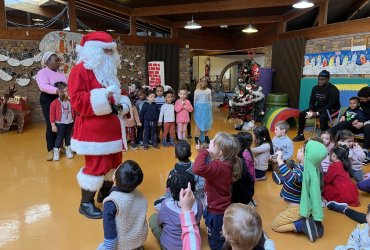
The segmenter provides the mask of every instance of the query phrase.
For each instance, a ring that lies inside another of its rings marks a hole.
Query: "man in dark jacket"
[[[304,128],[306,123],[306,119],[319,118],[320,122],[320,127],[321,131],[328,130],[329,128],[328,124],[329,118],[327,111],[327,109],[331,115],[340,109],[339,89],[335,86],[329,82],[330,76],[330,72],[324,70],[319,73],[318,78],[318,85],[314,86],[311,93],[309,105],[309,109],[304,110],[300,112],[299,119],[299,127],[297,136],[293,138],[293,141],[301,141],[305,140],[303,133]]]

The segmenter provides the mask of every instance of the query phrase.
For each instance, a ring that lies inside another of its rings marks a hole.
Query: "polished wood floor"
[[[43,124],[33,124],[25,127],[24,132],[19,135],[14,131],[0,135],[0,197],[1,201],[0,214],[0,249],[7,249],[95,249],[103,239],[103,233],[102,220],[89,220],[77,212],[80,198],[80,191],[75,176],[84,163],[83,157],[77,157],[71,160],[67,159],[63,156],[59,162],[48,162],[44,159],[46,155]],[[314,243],[310,243],[305,236],[292,233],[281,234],[271,231],[270,222],[279,212],[285,209],[285,203],[279,196],[281,186],[274,184],[269,173],[268,180],[256,183],[256,193],[254,197],[258,204],[257,209],[263,220],[264,229],[275,242],[277,249],[287,250],[294,249],[333,249],[335,245],[344,244],[356,223],[343,215],[325,209],[325,236]],[[173,148],[155,149],[124,152],[124,159],[131,159],[137,161],[144,171],[144,180],[140,188],[149,201],[148,218],[154,211],[152,202],[164,192],[165,182],[168,172],[173,167],[175,160]],[[222,112],[215,110],[214,115],[214,124],[211,136],[218,131],[223,131],[234,133],[233,126],[236,121],[228,121]],[[368,194],[360,192],[361,207],[355,208],[363,213],[370,202]],[[156,241],[150,232],[144,249],[159,249]],[[204,224],[202,220],[202,243],[203,249],[208,249]],[[296,150],[302,144],[295,144]],[[193,152],[192,160],[197,155]],[[293,130],[290,135],[295,135]]]

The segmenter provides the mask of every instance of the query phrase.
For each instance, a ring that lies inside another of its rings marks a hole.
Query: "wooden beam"
[[[313,6],[313,7],[305,9],[291,9],[291,10],[287,12],[282,15],[284,23],[285,22],[287,22],[296,18],[312,10],[318,6],[317,4]]]
[[[127,15],[131,15],[131,9],[126,7],[121,4],[115,3],[111,1],[103,0],[79,0],[82,2],[102,8],[107,9],[114,12],[123,14]]]
[[[75,0],[68,0],[68,9],[69,23],[70,31],[75,32],[77,31],[76,12]]]
[[[6,13],[5,4],[5,0],[0,0],[0,11],[1,9],[0,14],[0,29],[6,29],[7,26],[6,21]]]
[[[283,17],[281,17],[281,20],[278,25],[278,33],[282,33],[286,32],[287,22],[283,20]]]
[[[259,8],[263,8],[285,6],[290,6],[297,2],[297,0],[247,0],[229,0],[227,1],[205,2],[187,4],[171,5],[165,5],[161,6],[149,7],[133,8],[131,14],[135,16],[153,16],[182,14],[193,13],[216,12],[228,11],[248,9]],[[321,2],[324,0],[315,0],[312,2],[317,3]]]
[[[137,19],[144,22],[147,22],[155,24],[169,28],[172,28],[174,23],[165,19],[159,17],[151,16],[147,16],[149,17],[137,18]]]
[[[358,1],[353,7],[347,15],[346,21],[348,21],[352,19],[363,7],[369,3],[369,0],[358,0]]]
[[[328,0],[325,1],[327,2],[321,3],[319,4],[319,8],[318,21],[318,25],[319,27],[323,27],[323,26],[327,25],[328,8]]]
[[[51,18],[56,16],[60,12],[44,7],[40,7],[35,5],[23,3],[19,3],[21,4],[12,4],[6,7],[9,8],[19,10],[26,12],[28,12],[39,15]]]
[[[131,36],[135,36],[137,35],[136,24],[136,17],[132,16],[130,16],[130,34]]]
[[[198,23],[203,27],[213,27],[223,25],[227,25],[231,26],[236,25],[246,25],[249,23],[250,19],[249,17],[243,17],[241,18],[232,18],[218,19],[200,20],[196,20],[197,24]],[[275,23],[276,23],[280,22],[281,18],[278,14],[274,16],[266,16],[252,17],[252,23],[254,24]],[[185,20],[180,22],[176,22],[173,27],[176,28],[183,28],[186,24]]]
[[[304,37],[308,39],[313,39],[320,38],[337,36],[344,35],[348,35],[367,32],[370,30],[370,23],[367,17],[363,19],[361,19],[343,22],[330,24],[321,27],[317,27],[287,32],[278,35],[278,39],[285,39],[295,37]]]

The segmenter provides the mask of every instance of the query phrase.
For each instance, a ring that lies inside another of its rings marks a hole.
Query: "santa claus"
[[[124,126],[122,117],[129,112],[130,102],[128,97],[121,95],[120,83],[117,77],[117,69],[119,65],[119,56],[116,49],[117,45],[113,41],[111,36],[104,32],[94,32],[83,36],[80,45],[76,49],[78,56],[76,65],[72,69],[68,81],[68,87],[71,105],[78,115],[75,121],[73,137],[71,141],[71,146],[74,151],[81,155],[85,155],[85,165],[76,176],[82,192],[82,197],[79,209],[79,212],[89,218],[95,219],[102,218],[102,211],[96,207],[94,201],[95,193],[99,190],[97,201],[102,202],[105,197],[109,195],[110,190],[113,184],[112,179],[112,174],[122,161],[122,151],[125,143]]]

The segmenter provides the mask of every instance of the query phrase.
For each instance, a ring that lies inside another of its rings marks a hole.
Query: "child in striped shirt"
[[[279,166],[280,173],[284,180],[282,189],[280,195],[287,203],[287,208],[273,219],[272,224],[272,229],[277,232],[298,232],[306,234],[310,239],[312,241],[318,237],[317,229],[314,221],[312,217],[304,218],[300,215],[300,207],[302,188],[305,154],[305,150],[306,142],[302,148],[298,150],[297,155],[298,164],[292,165],[291,169],[283,162],[283,151],[276,151],[277,158],[276,160]],[[306,158],[310,157],[308,154]]]

